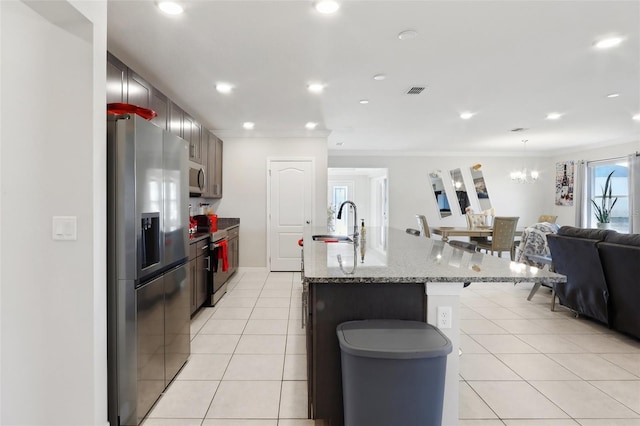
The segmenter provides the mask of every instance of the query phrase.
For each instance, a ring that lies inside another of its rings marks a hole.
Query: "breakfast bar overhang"
[[[366,238],[355,238],[356,242],[331,239],[330,242],[314,241],[313,235],[327,235],[326,228],[306,227],[304,235],[302,280],[304,285],[303,298],[303,318],[307,339],[309,418],[328,420],[331,425],[343,425],[340,352],[335,330],[338,324],[346,321],[368,319],[399,319],[423,321],[438,327],[437,316],[438,308],[450,308],[451,314],[450,328],[440,328],[451,341],[453,349],[447,360],[443,414],[443,425],[454,426],[458,424],[458,393],[460,325],[460,298],[466,282],[472,285],[489,285],[496,282],[541,282],[551,285],[567,282],[565,276],[477,252],[467,251],[438,240],[411,235],[400,230],[389,228],[368,228]]]

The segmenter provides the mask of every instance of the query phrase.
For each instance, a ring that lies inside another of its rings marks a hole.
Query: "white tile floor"
[[[542,287],[530,302],[526,300],[531,284],[473,284],[464,290],[461,302],[460,417],[460,426],[640,426],[640,341],[625,337],[587,319],[577,319],[564,307],[557,307],[555,313],[549,310],[551,299],[549,290]],[[300,276],[296,273],[269,273],[264,270],[243,268],[233,277],[228,293],[215,308],[203,308],[192,318],[192,354],[189,361],[150,413],[143,426],[316,426],[316,422],[307,419],[305,342],[301,326]]]

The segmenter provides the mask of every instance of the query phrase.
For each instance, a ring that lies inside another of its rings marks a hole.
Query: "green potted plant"
[[[593,198],[591,201],[595,209],[594,212],[597,222],[597,227],[604,229],[609,228],[610,224],[610,215],[613,208],[617,201],[617,197],[612,197],[612,191],[611,178],[615,171],[612,171],[607,177],[604,187],[602,187],[602,194],[599,205]]]

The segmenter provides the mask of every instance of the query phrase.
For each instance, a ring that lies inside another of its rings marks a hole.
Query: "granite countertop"
[[[356,245],[349,243],[326,243],[312,240],[312,235],[328,234],[326,228],[316,227],[306,227],[304,233],[304,281],[310,283],[414,283],[437,282],[530,282],[539,281],[549,284],[566,282],[565,276],[511,261],[507,258],[501,258],[478,252],[474,253],[456,248],[439,240],[411,235],[403,231],[391,228],[367,228],[364,244]]]
[[[227,230],[236,227],[240,225],[240,218],[218,218],[217,227],[219,231],[223,230]],[[197,232],[194,234],[189,234],[189,244],[192,244],[207,238],[211,237],[212,233],[210,232]]]
[[[199,233],[191,234],[189,236],[189,244],[193,244],[199,241],[209,238],[211,234],[207,232],[197,232]]]
[[[218,229],[228,229],[240,225],[240,219],[238,218],[223,218],[219,217],[217,221]]]

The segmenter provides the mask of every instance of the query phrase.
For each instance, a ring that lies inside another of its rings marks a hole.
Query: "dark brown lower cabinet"
[[[209,239],[205,239],[190,244],[190,253],[188,267],[190,274],[191,304],[191,315],[206,301],[207,295],[208,274],[211,267],[210,262]]]
[[[339,284],[331,283],[310,283],[307,302],[306,327],[309,398],[309,412],[310,418],[327,420],[331,426],[341,426],[343,422],[341,354],[336,332],[337,326],[342,322],[367,319],[392,319],[409,320],[426,322],[426,306],[425,285],[418,283],[368,283]]]

